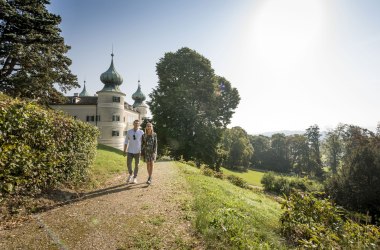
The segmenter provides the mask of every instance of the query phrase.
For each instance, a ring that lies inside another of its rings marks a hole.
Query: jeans
[[[140,153],[135,154],[131,153],[128,152],[127,157],[127,164],[129,175],[132,175],[132,160],[135,159],[135,167],[133,173],[135,179],[137,177],[139,165]]]

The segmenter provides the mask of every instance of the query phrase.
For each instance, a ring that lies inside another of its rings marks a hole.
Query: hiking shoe
[[[129,176],[127,179],[127,184],[132,183],[133,179],[133,177],[134,176],[130,175]]]
[[[137,178],[133,178],[133,183],[136,184],[138,183]]]
[[[148,179],[146,183],[146,184],[150,185],[152,182],[152,178],[150,177],[148,177]]]

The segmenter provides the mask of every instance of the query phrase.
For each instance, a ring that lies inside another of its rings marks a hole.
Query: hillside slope
[[[237,187],[227,181],[203,175],[199,169],[182,163],[165,161],[155,163],[153,185],[149,186],[145,183],[147,176],[145,164],[141,163],[138,184],[126,185],[125,162],[122,152],[99,144],[96,160],[92,172],[92,190],[76,193],[72,190],[57,190],[60,197],[46,196],[44,212],[35,213],[30,218],[18,226],[0,227],[0,249],[247,249],[283,249],[287,247],[279,232],[279,217],[281,213],[280,204],[257,189],[255,192]]]

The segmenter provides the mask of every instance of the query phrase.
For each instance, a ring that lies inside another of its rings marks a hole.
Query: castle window
[[[119,136],[119,131],[112,131],[112,136]]]
[[[120,121],[120,116],[118,115],[113,115],[112,117],[112,121]]]
[[[92,121],[91,122],[95,121],[95,116],[86,116],[86,121],[88,122]]]
[[[119,102],[120,104],[120,97],[113,96],[113,102]]]
[[[96,121],[100,121],[100,115],[97,115],[96,117]]]

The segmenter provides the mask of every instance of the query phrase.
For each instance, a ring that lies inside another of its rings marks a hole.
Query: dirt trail
[[[193,231],[190,221],[192,214],[190,207],[191,201],[191,196],[188,192],[187,184],[179,169],[171,162],[157,162],[155,166],[153,183],[150,187],[145,183],[147,176],[145,165],[141,167],[138,178],[139,184],[125,185],[126,174],[121,175],[116,178],[105,188],[86,193],[81,199],[71,201],[65,205],[53,208],[45,212],[33,215],[32,219],[13,229],[0,231],[0,249],[204,249],[203,244]]]

